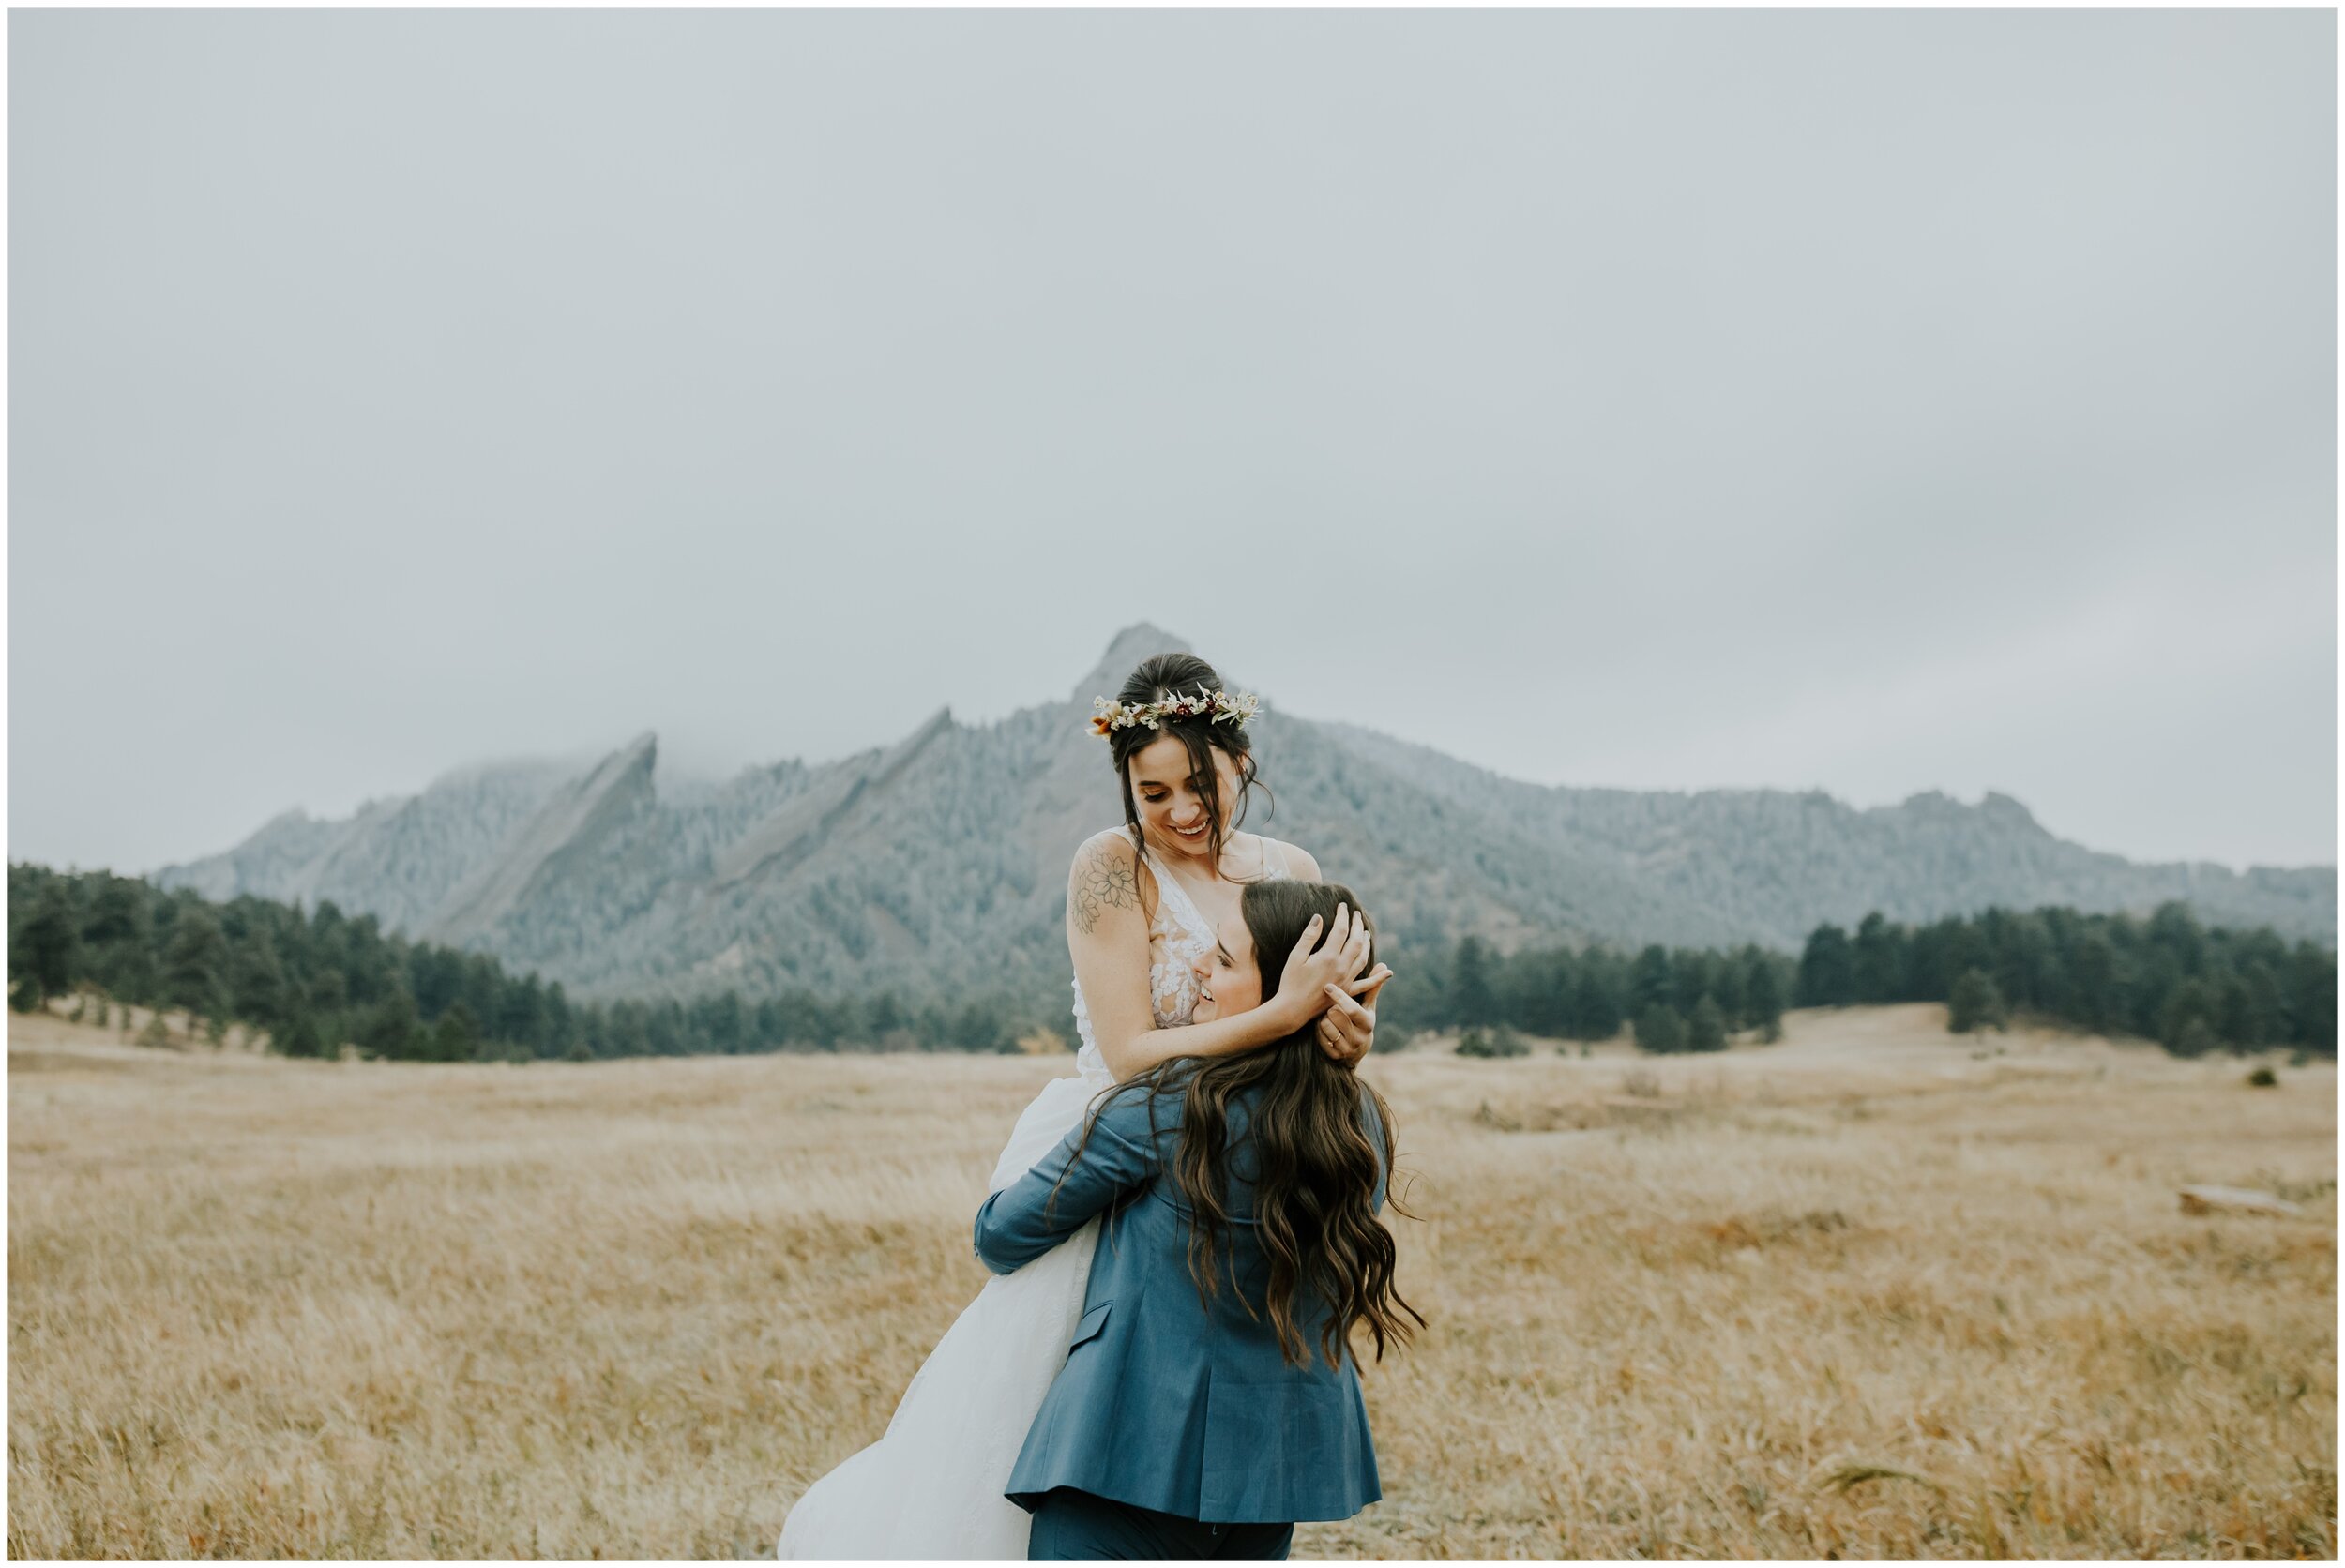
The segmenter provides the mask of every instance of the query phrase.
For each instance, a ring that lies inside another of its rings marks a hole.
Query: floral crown
[[[1201,688],[1193,694],[1177,695],[1158,702],[1141,704],[1119,704],[1106,698],[1095,698],[1095,716],[1090,724],[1094,733],[1105,737],[1116,730],[1141,725],[1156,731],[1163,718],[1208,716],[1211,724],[1230,723],[1241,727],[1257,714],[1261,700],[1250,692],[1233,698],[1219,688],[1209,693]]]

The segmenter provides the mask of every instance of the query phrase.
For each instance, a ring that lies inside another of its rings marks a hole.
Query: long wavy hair
[[[1167,733],[1179,738],[1188,751],[1192,777],[1207,813],[1213,864],[1218,867],[1227,839],[1243,823],[1253,791],[1270,792],[1260,781],[1246,726],[1213,722],[1205,716],[1160,717],[1158,729],[1134,725],[1111,731],[1111,759],[1118,776],[1127,827],[1136,852],[1144,852],[1146,846],[1131,783],[1130,761],[1133,755]],[[1223,682],[1209,662],[1188,653],[1164,653],[1150,657],[1138,665],[1115,696],[1118,704],[1151,704],[1178,695],[1219,689]],[[1240,782],[1237,801],[1224,804],[1212,752],[1217,747],[1231,756]],[[1153,922],[1153,908],[1142,912]]]
[[[1192,1216],[1188,1258],[1201,1298],[1210,1305],[1231,1271],[1227,1190],[1231,1158],[1242,1148],[1252,1153],[1255,1235],[1267,1265],[1266,1307],[1287,1364],[1303,1364],[1311,1351],[1301,1326],[1318,1306],[1326,1309],[1317,1351],[1330,1368],[1338,1368],[1354,1327],[1365,1327],[1380,1363],[1387,1345],[1405,1346],[1426,1320],[1394,1288],[1395,1244],[1372,1206],[1380,1162],[1363,1124],[1363,1110],[1375,1116],[1387,1154],[1394,1148],[1395,1120],[1384,1097],[1351,1070],[1325,1058],[1310,1025],[1281,1040],[1234,1056],[1173,1058],[1116,1086],[1104,1099],[1130,1092],[1149,1095],[1152,1117],[1157,1099],[1181,1095],[1181,1135],[1173,1175]],[[1275,996],[1284,966],[1313,914],[1328,928],[1339,902],[1359,912],[1357,898],[1342,884],[1277,879],[1247,885],[1240,896],[1242,915],[1255,946],[1265,1003]],[[1230,1107],[1239,1094],[1254,1094],[1244,1135],[1234,1146],[1230,1138]],[[1232,1277],[1233,1291],[1252,1319],[1261,1317]],[[1388,1190],[1386,1201],[1395,1213],[1415,1218]]]

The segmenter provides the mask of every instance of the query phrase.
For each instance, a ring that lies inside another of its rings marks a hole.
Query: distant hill
[[[1067,986],[1062,923],[1066,869],[1077,843],[1121,815],[1105,747],[1086,728],[1092,696],[1112,692],[1139,659],[1186,643],[1144,624],[1123,631],[1067,699],[971,728],[938,711],[893,746],[812,767],[793,761],[655,792],[656,737],[646,732],[583,771],[540,761],[477,765],[331,822],[287,811],[226,853],[156,872],[155,881],[227,899],[244,892],[374,913],[388,930],[491,952],[587,998],[738,990],[749,1000],[799,985],[827,995],[891,988],[908,999],[996,991],[1039,999]],[[1399,946],[1443,943],[1471,931],[1505,949],[1532,942],[1796,946],[1819,921],[1854,922],[1871,909],[1913,922],[1999,905],[2146,912],[2166,898],[2187,899],[2209,924],[2270,927],[2336,946],[2337,869],[2142,865],[2056,839],[2005,795],[1968,807],[1934,792],[1863,811],[1814,791],[1642,792],[1527,785],[1363,729],[1302,719],[1264,703],[1255,747],[1278,807],[1249,822],[1310,849],[1327,875],[1354,885]]]

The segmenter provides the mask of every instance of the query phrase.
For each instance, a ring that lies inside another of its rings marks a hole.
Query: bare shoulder
[[[1111,912],[1140,908],[1138,878],[1146,873],[1125,829],[1110,828],[1097,832],[1077,848],[1070,870],[1067,910],[1069,922],[1085,936],[1094,932]]]
[[[1119,867],[1128,874],[1140,862],[1129,834],[1122,827],[1109,827],[1096,832],[1078,846],[1073,858],[1074,872],[1077,876],[1106,871]]]
[[[1299,880],[1315,881],[1323,880],[1319,866],[1314,857],[1299,847],[1282,840],[1269,839],[1265,837],[1265,842],[1283,853],[1289,875]]]

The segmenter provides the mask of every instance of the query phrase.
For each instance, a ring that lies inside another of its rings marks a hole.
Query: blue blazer
[[[993,1273],[1008,1274],[1057,1245],[1096,1214],[1108,1211],[1067,1361],[1045,1398],[1006,1485],[1006,1497],[1030,1511],[1057,1486],[1206,1523],[1267,1523],[1346,1519],[1382,1496],[1357,1368],[1346,1345],[1337,1370],[1318,1356],[1318,1334],[1329,1312],[1307,1291],[1297,1294],[1295,1318],[1311,1353],[1302,1367],[1285,1363],[1266,1310],[1267,1264],[1256,1244],[1252,1152],[1245,1135],[1254,1095],[1241,1093],[1229,1108],[1226,1206],[1230,1223],[1222,1287],[1208,1309],[1188,1269],[1189,1215],[1172,1171],[1179,1143],[1180,1078],[1151,1100],[1144,1090],[1120,1092],[1097,1115],[1079,1160],[1080,1126],[1016,1183],[987,1199],[974,1224],[976,1253]],[[1379,1124],[1362,1095],[1362,1123],[1379,1161],[1372,1204],[1382,1210],[1390,1158]],[[1249,1318],[1234,1291],[1241,1289],[1260,1319]]]

